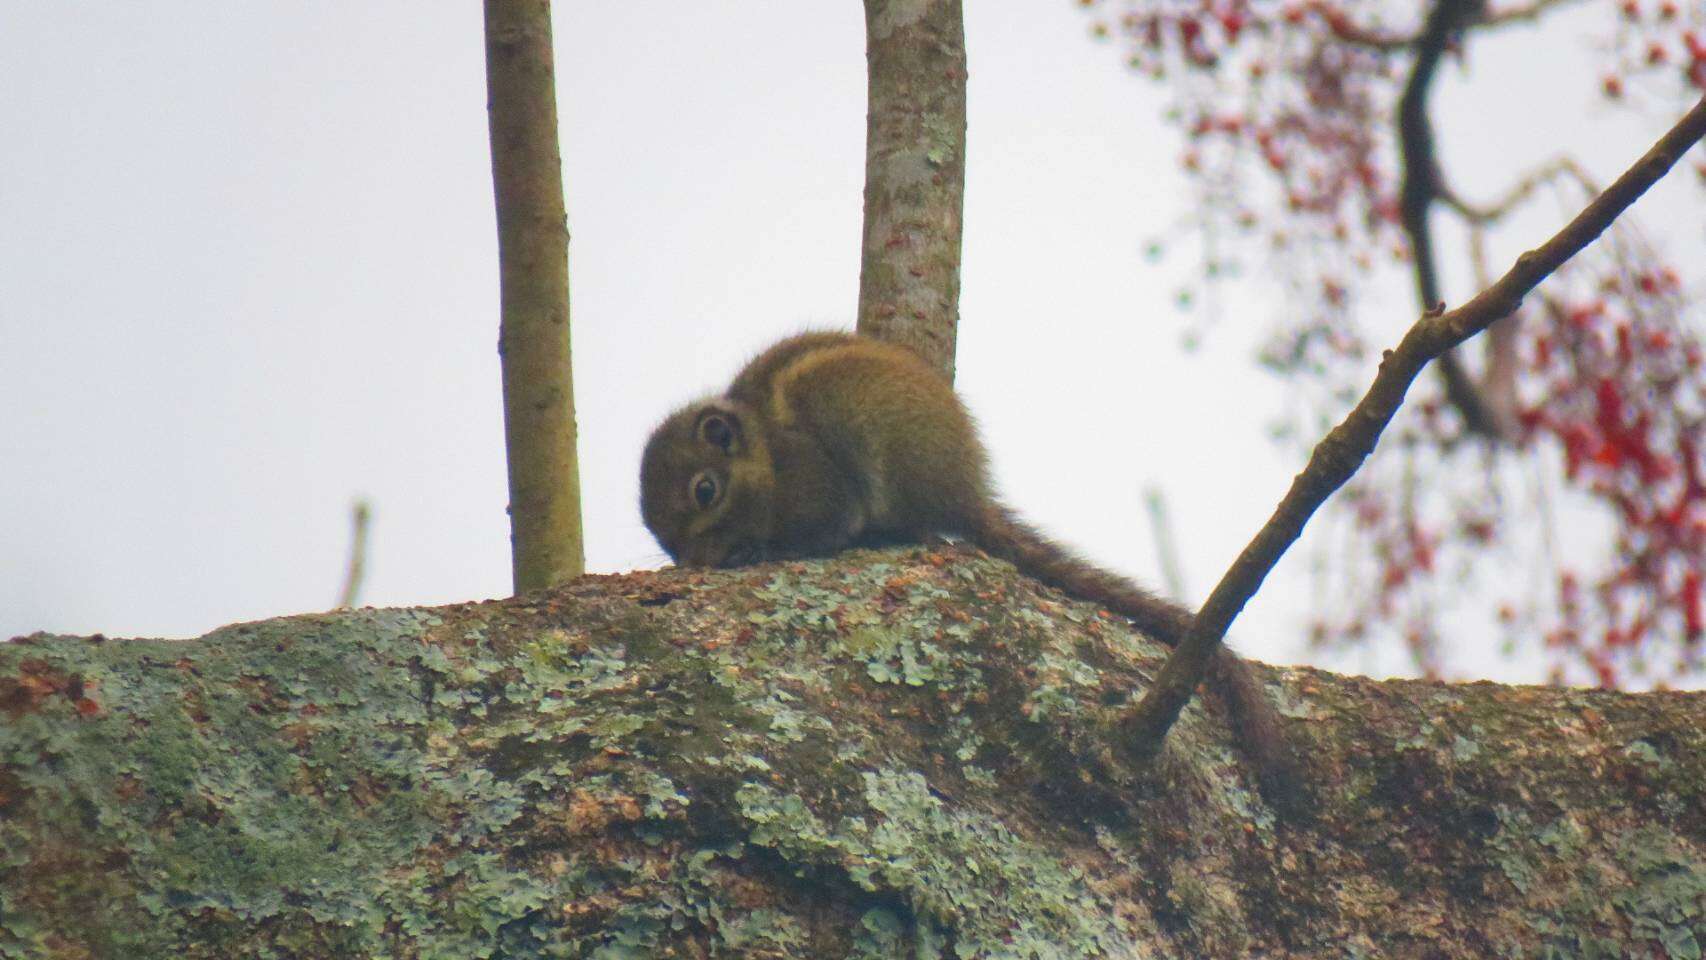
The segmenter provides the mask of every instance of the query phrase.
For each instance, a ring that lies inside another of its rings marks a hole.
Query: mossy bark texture
[[[1307,670],[1263,670],[1312,772],[1309,813],[1278,816],[1256,794],[1212,699],[1190,705],[1157,761],[1139,767],[1110,730],[1166,652],[1090,606],[1068,600],[967,549],[854,552],[827,562],[587,578],[512,600],[430,609],[348,611],[235,625],[187,642],[36,635],[0,646],[0,958],[328,957],[460,958],[1698,957],[1706,939],[1706,696],[1366,681]]]
[[[568,240],[559,149],[549,0],[486,0],[484,5],[489,127],[498,233],[501,295],[499,350],[501,356],[514,587],[518,593],[559,583],[584,572],[584,560],[571,352],[567,254]]]
[[[966,147],[966,60],[961,0],[865,0],[868,73],[868,105],[863,237],[857,329],[861,333],[909,347],[953,379],[957,331]]]

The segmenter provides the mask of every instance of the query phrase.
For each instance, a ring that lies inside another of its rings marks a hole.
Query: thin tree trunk
[[[572,373],[567,263],[568,240],[558,140],[549,0],[485,0],[485,25],[489,126],[498,229],[501,288],[500,352],[502,368],[514,588],[518,593],[552,585],[582,574],[584,563]]]
[[[869,97],[858,331],[912,348],[952,379],[957,331],[966,139],[966,61],[961,0],[865,0]]]

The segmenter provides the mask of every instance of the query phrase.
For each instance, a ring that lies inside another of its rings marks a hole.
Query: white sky
[[[344,574],[351,498],[372,497],[375,513],[364,603],[424,605],[504,595],[509,585],[496,336],[497,289],[478,4],[379,2],[115,4],[58,0],[0,12],[0,630],[186,636],[232,621],[327,608]],[[967,4],[971,110],[959,383],[984,426],[1004,491],[1019,510],[1111,566],[1159,581],[1140,491],[1150,483],[1166,490],[1190,588],[1200,595],[1270,512],[1298,465],[1264,437],[1284,389],[1248,360],[1270,290],[1233,290],[1209,351],[1183,356],[1172,294],[1189,263],[1146,264],[1143,241],[1184,214],[1190,198],[1159,92],[1121,69],[1117,48],[1093,44],[1074,2]],[[600,572],[661,563],[635,509],[638,449],[653,422],[686,398],[719,388],[743,359],[773,338],[806,325],[849,325],[856,301],[864,103],[862,15],[850,0],[559,3],[556,24],[589,567]],[[1596,105],[1581,45],[1515,33],[1468,78],[1450,68],[1439,96],[1447,161],[1479,196],[1565,141],[1603,176],[1619,171],[1669,119],[1625,117]],[[1300,657],[1304,559],[1294,552],[1232,631],[1239,648],[1270,661]],[[1699,224],[1698,192],[1642,204],[1651,221]],[[1462,673],[1534,677],[1534,669],[1483,654],[1453,665]],[[1557,226],[1542,216],[1500,250],[1502,259]],[[1380,673],[1405,667],[1400,657],[1366,657],[1347,665]],[[1396,301],[1391,328],[1408,321],[1409,303]]]

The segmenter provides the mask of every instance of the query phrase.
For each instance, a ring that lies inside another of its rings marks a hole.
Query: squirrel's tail
[[[1008,561],[1029,576],[1130,619],[1140,631],[1172,647],[1183,641],[1195,617],[1188,608],[1151,592],[1127,578],[1102,569],[1050,541],[1003,506],[994,505],[966,532],[984,551]],[[1284,803],[1297,796],[1301,781],[1294,756],[1285,738],[1276,708],[1267,700],[1251,667],[1222,645],[1215,652],[1208,671],[1209,684],[1227,704],[1235,734],[1257,769],[1263,791],[1271,802]]]

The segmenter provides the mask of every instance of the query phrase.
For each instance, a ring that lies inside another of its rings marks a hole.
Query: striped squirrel
[[[648,439],[641,463],[641,506],[644,522],[670,556],[683,566],[725,567],[769,560],[826,555],[858,544],[914,541],[935,533],[960,536],[1036,579],[1127,617],[1144,633],[1173,646],[1182,640],[1193,622],[1193,612],[1079,558],[1024,523],[992,495],[986,453],[969,414],[947,380],[906,348],[843,332],[808,332],[782,340],[746,364],[723,395],[689,405],[668,417]],[[1222,646],[1211,665],[1210,682],[1227,702],[1243,746],[1252,756],[1269,800],[1283,800],[1295,791],[1298,776],[1274,709],[1247,665]]]

